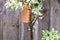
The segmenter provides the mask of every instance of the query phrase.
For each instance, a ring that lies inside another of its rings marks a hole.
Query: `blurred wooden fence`
[[[60,32],[60,0],[51,0],[51,5],[50,18],[50,29],[53,28],[54,28]]]
[[[19,9],[15,11],[10,9],[5,9],[4,5],[6,0],[0,0],[0,40],[30,40],[30,31],[29,28],[30,28],[29,23],[23,23],[22,17],[23,18],[23,13],[21,9]],[[33,40],[41,40],[41,37],[42,37],[42,30],[46,30],[46,29],[49,30],[54,27],[56,29],[60,32],[60,1],[59,0],[45,0],[43,2],[44,3],[44,7],[48,11],[46,12],[47,15],[42,20],[38,19],[38,24],[37,25],[35,24],[35,26],[37,26],[37,27],[35,27],[34,32],[33,33],[34,35],[33,36],[34,36],[34,39]],[[44,11],[43,13],[45,13]],[[38,26],[37,26],[38,25]]]

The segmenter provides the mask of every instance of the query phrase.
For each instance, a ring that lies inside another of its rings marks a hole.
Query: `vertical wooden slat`
[[[23,19],[23,14],[22,9],[20,9],[19,16],[19,40],[23,40],[24,38],[24,29],[23,21],[22,17]]]
[[[54,11],[54,9],[56,5],[55,6],[56,3],[55,2],[57,1],[51,0],[51,9],[50,20],[50,30],[51,28],[56,26],[56,17]]]
[[[3,14],[2,16],[3,11],[2,13],[3,7],[3,0],[0,0],[0,40],[3,40]]]
[[[14,11],[10,9],[6,9],[6,14],[3,15],[3,23],[4,21],[3,30],[3,40],[18,40],[18,16],[19,14],[16,10],[16,14],[15,11]]]
[[[24,40],[31,40],[30,37],[31,33],[30,35],[30,29],[29,31],[30,28],[29,23],[24,23]]]
[[[43,17],[45,18],[42,19],[42,29],[45,30],[47,29],[47,31],[50,25],[50,0],[46,0],[42,2],[44,3],[44,9],[42,10],[46,10],[42,13],[45,14],[47,15]]]
[[[37,20],[34,25],[33,28],[32,32],[33,30],[33,40],[38,40],[38,31],[39,25],[38,27],[39,23],[38,25],[38,20]]]
[[[41,39],[42,37],[42,29],[43,25],[42,27],[43,23],[42,25],[42,20],[38,20],[39,24],[38,25],[38,40],[43,40]]]
[[[42,13],[47,15],[45,16],[44,17],[41,21],[39,18],[38,23],[39,21],[38,26],[39,24],[38,29],[38,40],[42,40],[42,30],[49,30],[50,26],[50,0],[43,0],[44,5],[44,9],[42,9],[46,11],[42,11],[44,12]]]
[[[0,40],[3,40],[3,17],[1,13],[0,16]]]
[[[51,16],[50,21],[51,21],[50,25],[50,29],[54,28],[60,32],[60,6],[59,8],[60,4],[59,2],[58,4],[58,0],[51,0],[51,11],[50,18]]]

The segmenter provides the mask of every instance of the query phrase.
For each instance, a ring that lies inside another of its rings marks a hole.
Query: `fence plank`
[[[6,10],[6,14],[3,15],[3,23],[4,21],[3,30],[3,40],[18,40],[18,15],[19,15],[17,11],[16,10],[16,14],[15,11],[8,9]]]
[[[42,19],[42,29],[44,30],[48,29],[46,30],[49,30],[50,22],[50,0],[47,0],[43,1],[44,5],[44,9],[42,9],[46,11],[42,11],[44,12],[42,13],[47,15],[43,17],[45,18]]]
[[[38,40],[43,40],[41,39],[42,37],[42,30],[49,30],[50,26],[50,0],[45,0],[43,1],[44,5],[44,9],[42,9],[46,11],[42,11],[44,12],[42,13],[47,15],[45,16],[44,17],[41,21],[40,18],[38,22],[39,22],[38,31]]]
[[[30,31],[29,29],[30,29],[29,23],[24,23],[24,40],[30,40],[30,34],[31,36]]]
[[[50,21],[51,21],[50,25],[50,29],[53,28],[54,28],[60,32],[60,6],[59,8],[60,4],[59,2],[58,4],[58,0],[51,0],[51,12],[50,16],[51,14],[50,18],[51,16]]]
[[[43,40],[41,39],[42,37],[42,30],[49,30],[50,26],[50,0],[44,0],[43,3],[44,4],[44,8],[42,12],[44,14],[46,14],[46,16],[44,16],[44,17],[41,21],[40,19],[36,20],[39,22],[35,23],[34,28],[35,26],[34,30],[33,35],[34,40]]]
[[[0,16],[0,40],[3,40],[3,17],[1,13]]]
[[[23,14],[22,9],[20,9],[19,16],[19,40],[23,40],[24,38],[24,29],[23,21],[22,17],[23,19]]]
[[[3,7],[3,0],[0,0],[0,40],[3,40],[3,17],[2,13]]]

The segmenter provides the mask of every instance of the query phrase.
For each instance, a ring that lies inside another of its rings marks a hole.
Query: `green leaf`
[[[20,0],[16,0],[16,2],[20,2]]]
[[[38,3],[38,1],[36,0],[31,0],[30,3],[33,4]]]
[[[43,40],[60,40],[60,33],[57,33],[56,30],[52,29],[52,31],[44,30],[42,33],[43,37],[42,35]]]
[[[38,9],[41,10],[43,6],[43,5],[42,1],[41,1],[38,6]]]
[[[42,0],[41,1],[38,5],[38,6],[32,9],[32,11],[34,14],[38,14],[39,16],[39,13],[43,6]]]

